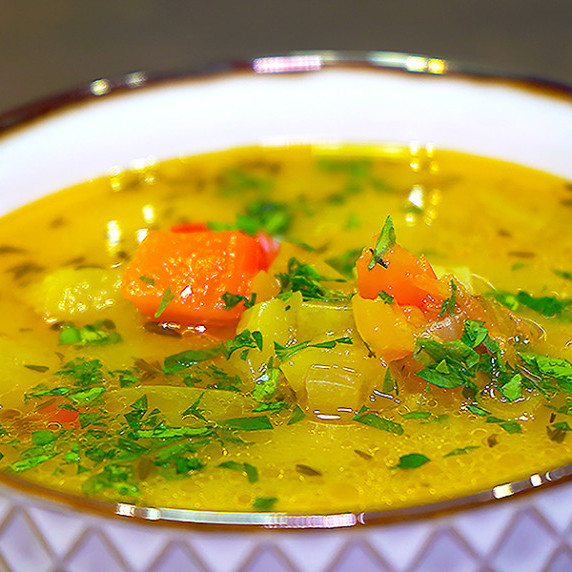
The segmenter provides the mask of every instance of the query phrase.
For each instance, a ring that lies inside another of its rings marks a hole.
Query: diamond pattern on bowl
[[[347,531],[331,531],[308,531],[304,534],[290,535],[289,534],[277,536],[274,540],[289,557],[298,572],[313,572],[327,570],[342,549],[342,545],[347,541]]]
[[[125,562],[128,570],[140,572],[147,570],[150,562],[153,562],[162,551],[169,540],[162,534],[157,534],[153,527],[139,526],[126,526],[120,521],[106,526],[105,531],[107,538],[113,543]],[[137,551],[132,548],[137,546]]]
[[[177,571],[194,572],[204,572],[207,568],[200,564],[183,543],[171,543],[159,556],[157,561],[152,564],[149,569],[150,572],[173,572]]]
[[[562,550],[560,552],[556,553],[546,567],[546,572],[569,572],[572,568],[572,554],[570,551]]]
[[[455,530],[443,530],[435,534],[422,552],[418,557],[418,560],[413,567],[416,572],[435,571],[439,570],[443,571],[452,570],[456,572],[471,572],[478,569],[479,565],[478,559],[460,535]]]
[[[572,512],[570,502],[562,502],[562,498],[561,487],[555,487],[545,491],[538,495],[533,496],[534,505],[539,512],[552,526],[555,530],[561,533],[570,527],[572,523]]]
[[[512,522],[515,508],[514,503],[502,503],[496,506],[489,507],[462,512],[455,516],[451,524],[463,537],[467,544],[479,554],[484,557],[494,549],[498,542]]]
[[[127,569],[116,548],[110,541],[102,531],[96,531],[88,530],[77,541],[70,555],[65,562],[65,570],[71,572],[99,572],[104,570],[107,572],[122,572]]]
[[[260,545],[261,540],[261,536],[258,536],[258,541],[248,535],[238,535],[230,533],[200,533],[198,532],[191,535],[182,535],[180,540],[188,542],[194,551],[206,565],[209,571],[218,572],[232,572],[240,569],[243,564],[251,559],[252,552]]]
[[[0,531],[0,552],[10,570],[33,570],[38,572],[50,570],[53,556],[50,552],[43,538],[25,512],[14,510],[7,514]]]
[[[370,544],[382,557],[388,564],[388,569],[399,571],[408,569],[408,568],[426,544],[434,528],[431,523],[426,521],[416,522],[413,521],[401,524],[395,524],[390,526],[374,527],[367,530],[367,537]]]
[[[86,523],[81,519],[77,519],[72,515],[52,509],[42,508],[36,508],[32,506],[29,510],[29,514],[36,526],[43,539],[53,553],[58,557],[62,557],[69,553],[72,549],[74,544],[86,528]]]
[[[104,572],[187,572],[341,572],[346,570],[402,572],[441,572],[445,570],[490,570],[497,572],[518,570],[560,572],[572,570],[572,482],[506,502],[425,519],[358,528],[333,530],[204,531],[137,522],[124,517],[108,518],[84,513],[0,487],[0,570],[17,571]]]
[[[348,570],[359,570],[359,572],[376,572],[380,570],[390,570],[385,563],[384,563],[379,554],[376,553],[367,542],[352,541],[341,551],[331,569],[331,572],[344,572]]]
[[[240,568],[241,572],[293,572],[296,570],[288,561],[282,552],[272,545],[263,545],[260,549],[254,553],[248,563],[242,568]]]
[[[544,519],[533,509],[517,511],[513,518],[513,522],[500,542],[499,547],[493,560],[494,565],[496,570],[510,572],[517,570],[542,570],[556,547],[556,537],[547,525]]]

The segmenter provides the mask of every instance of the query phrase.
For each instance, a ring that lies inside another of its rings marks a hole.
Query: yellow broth
[[[399,393],[384,385],[384,376],[376,373],[356,401],[326,415],[316,412],[290,388],[282,373],[278,391],[268,403],[283,402],[283,409],[253,412],[262,402],[253,397],[254,383],[236,352],[229,369],[220,356],[212,362],[226,371],[227,380],[205,373],[210,361],[170,375],[164,371],[164,358],[190,349],[209,347],[235,332],[194,328],[168,336],[118,293],[122,273],[148,229],[166,229],[183,221],[232,223],[256,200],[287,205],[289,228],[279,233],[283,251],[318,264],[372,245],[388,214],[393,218],[398,242],[415,255],[423,253],[438,272],[448,273],[480,295],[492,290],[555,298],[566,306],[562,316],[547,316],[521,304],[516,311],[540,333],[525,350],[563,360],[572,360],[570,314],[565,303],[572,295],[572,235],[569,230],[572,199],[571,184],[551,175],[502,162],[433,149],[360,146],[298,146],[279,148],[246,148],[164,162],[90,181],[45,198],[0,220],[0,350],[2,470],[47,487],[104,500],[123,500],[143,505],[231,511],[271,510],[298,513],[400,508],[463,496],[570,463],[572,456],[567,380],[549,395],[528,387],[512,402],[479,388],[478,397],[467,398],[457,389],[440,389],[418,378],[401,382],[397,369],[393,371]],[[97,323],[122,338],[116,344],[61,344],[62,323],[80,326]],[[95,374],[78,395],[78,373],[62,374],[68,365],[93,363]],[[232,429],[223,420],[264,416],[270,425],[259,430]],[[80,412],[81,425],[50,414],[55,405]],[[386,421],[391,431],[355,420],[361,410]],[[308,359],[322,359],[332,348],[307,348]],[[315,340],[322,341],[320,314],[311,314]],[[294,327],[285,339],[285,345],[305,341]],[[70,288],[80,280],[83,293],[71,298]],[[207,427],[207,433],[194,435],[186,429]],[[356,289],[352,278],[343,286],[350,294]],[[160,434],[156,420],[173,432]],[[238,390],[228,391],[228,376]]]

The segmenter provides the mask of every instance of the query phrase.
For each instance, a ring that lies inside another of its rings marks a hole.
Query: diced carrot
[[[280,243],[269,235],[263,232],[260,232],[255,235],[262,251],[261,269],[266,270],[268,269],[278,254],[280,247]],[[184,223],[180,223],[171,227],[171,232],[186,233],[205,231],[208,231],[208,225],[203,222],[186,222]]]
[[[204,231],[208,230],[207,224],[203,222],[197,222],[199,223],[191,222],[180,223],[175,225],[170,228],[171,232],[175,232],[186,233],[193,232]]]
[[[122,295],[129,300],[149,319],[176,322],[183,325],[224,325],[237,321],[244,307],[242,302],[227,311],[222,296],[226,293],[250,297],[252,279],[267,262],[266,255],[257,239],[238,231],[207,231],[185,232],[151,231],[140,245],[134,257],[126,268],[123,276]]]
[[[71,409],[64,409],[52,403],[49,405],[39,410],[41,414],[46,416],[51,421],[55,421],[68,428],[80,428],[79,419],[79,415],[78,411]]]
[[[383,257],[385,265],[377,264],[369,271],[368,267],[372,256],[370,249],[365,249],[356,263],[358,278],[359,293],[363,298],[373,299],[377,297],[379,293],[384,292],[392,296],[400,306],[416,306],[423,309],[441,304],[448,296],[447,286],[438,280],[433,269],[424,256],[416,257],[396,243]]]

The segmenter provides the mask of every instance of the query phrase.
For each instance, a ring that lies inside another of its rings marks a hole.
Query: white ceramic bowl
[[[0,115],[0,214],[52,191],[135,163],[249,144],[314,141],[419,143],[514,161],[572,179],[572,87],[472,71],[440,59],[380,52],[363,54],[324,52],[260,58],[185,76],[161,78],[135,73],[116,81],[100,79],[81,89]],[[0,566],[14,570],[222,570],[261,571],[376,570],[572,570],[572,483],[568,482],[570,466],[560,470],[544,474],[449,503],[388,513],[297,517],[206,513],[85,502],[33,487],[13,488],[5,476],[0,485]]]

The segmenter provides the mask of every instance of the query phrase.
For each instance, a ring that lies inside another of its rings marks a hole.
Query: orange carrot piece
[[[425,309],[431,306],[440,305],[448,295],[447,287],[437,279],[433,269],[424,256],[416,257],[396,243],[383,257],[386,268],[381,264],[376,264],[371,270],[367,269],[372,257],[370,249],[365,249],[356,263],[358,278],[359,293],[363,298],[375,299],[379,293],[384,292],[392,296],[398,304],[404,306],[409,305]]]
[[[266,263],[266,256],[257,239],[238,231],[203,231],[185,232],[151,231],[140,245],[134,257],[126,268],[123,276],[122,295],[129,300],[149,319],[174,322],[184,325],[225,325],[237,321],[244,307],[242,302],[227,311],[222,297],[225,292],[246,297],[250,296],[252,279]]]
[[[41,414],[47,417],[52,421],[55,421],[68,428],[78,428],[80,427],[78,411],[68,409],[64,409],[54,404],[51,404],[39,410]]]

